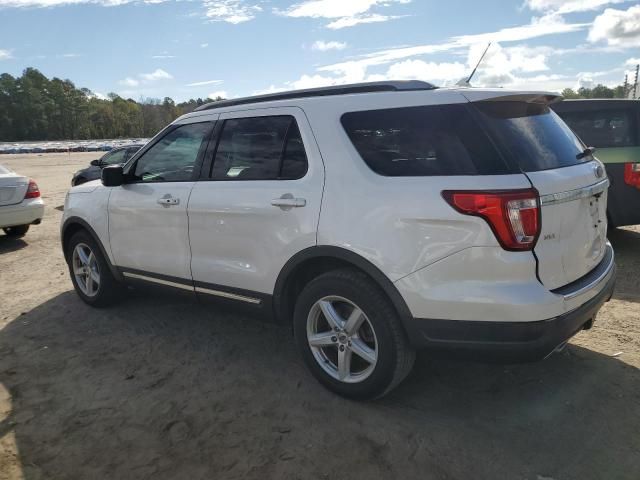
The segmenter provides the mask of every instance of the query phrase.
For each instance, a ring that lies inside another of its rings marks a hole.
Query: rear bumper
[[[405,324],[412,343],[416,348],[427,348],[433,352],[444,353],[450,356],[481,360],[509,362],[522,362],[539,360],[547,356],[582,329],[590,328],[601,306],[612,297],[615,281],[615,265],[600,292],[588,301],[571,311],[547,320],[524,322],[496,322],[423,319],[414,318]]]
[[[41,220],[44,214],[44,201],[40,198],[33,199],[27,199],[16,205],[4,206],[0,206],[0,228],[23,225],[27,225]]]

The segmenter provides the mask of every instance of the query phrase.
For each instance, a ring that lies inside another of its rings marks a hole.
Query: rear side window
[[[370,168],[380,175],[395,176],[489,175],[511,173],[487,136],[475,121],[467,105],[437,105],[344,113],[341,120],[343,127],[357,151]]]
[[[214,160],[212,175],[214,180],[288,180],[302,178],[307,172],[307,158],[299,129],[294,117],[283,115],[233,119],[225,120]]]
[[[636,134],[636,130],[633,112],[629,110],[598,110],[596,111],[570,112],[559,114],[563,119],[582,140],[590,146],[599,147],[625,147],[638,145]]]
[[[579,154],[583,152],[584,146],[568,126],[547,105],[514,101],[489,101],[473,103],[479,114],[479,120],[485,127],[508,161],[521,171],[530,172],[565,167],[591,161],[592,157],[588,155],[581,158]]]

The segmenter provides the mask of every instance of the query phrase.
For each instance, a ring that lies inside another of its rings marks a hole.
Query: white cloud
[[[225,99],[229,98],[227,91],[221,90],[220,91],[216,91],[209,94],[208,97],[210,99],[215,100],[216,98],[220,98]]]
[[[640,58],[629,58],[629,59],[625,61],[625,66],[629,66],[634,67],[639,64],[640,64]]]
[[[65,58],[75,58],[83,56],[82,54],[74,53],[66,53],[58,56]]]
[[[7,60],[12,58],[11,52],[9,50],[1,49],[0,50],[0,60]]]
[[[288,88],[282,87],[276,87],[275,85],[271,85],[267,88],[254,91],[253,91],[252,95],[263,95],[268,94],[277,93],[288,90]]]
[[[202,48],[206,48],[210,45],[207,43],[201,43],[200,46]]]
[[[223,83],[223,80],[206,80],[208,81],[203,81],[190,83],[185,85],[187,87],[192,87],[208,85],[220,84]]]
[[[171,59],[176,58],[175,55],[171,55],[165,52],[162,53],[157,55],[154,55],[150,58],[157,59]]]
[[[174,77],[167,72],[161,69],[157,69],[153,72],[149,73],[142,73],[137,75],[138,78],[128,77],[118,82],[121,85],[128,87],[136,87],[144,83],[150,83],[155,82],[161,80],[166,80],[171,79]]]
[[[635,5],[626,10],[620,10],[609,8],[604,10],[604,12],[596,17],[589,32],[588,39],[591,42],[596,42],[603,41],[612,46],[619,46],[627,48],[640,46],[640,5]]]
[[[399,17],[379,14],[370,12],[375,7],[388,7],[394,4],[406,4],[412,0],[305,0],[301,2],[293,5],[283,11],[276,10],[276,12],[289,17],[298,18],[320,18],[333,20],[326,27],[333,29],[339,29],[353,26],[358,24],[365,23],[383,22]]]
[[[441,63],[427,62],[420,60],[406,60],[391,65],[385,75],[386,79],[407,80],[420,80],[435,81],[440,80],[447,83],[459,80],[468,73],[467,67],[463,64],[459,62],[450,63],[446,62]]]
[[[162,3],[168,0],[0,0],[0,7],[15,7],[19,8],[24,7],[52,7],[64,5],[73,5],[90,3],[107,7],[116,6],[132,3]]]
[[[535,11],[552,12],[562,14],[586,11],[596,10],[606,5],[620,3],[628,0],[525,0],[525,5],[530,9]]]
[[[165,79],[171,79],[174,77],[167,72],[161,69],[157,69],[153,72],[140,74],[139,77],[143,80],[148,82],[152,82]]]
[[[205,0],[204,4],[206,11],[204,15],[212,21],[221,21],[233,24],[243,23],[253,19],[257,13],[263,9],[258,5],[246,5],[243,0]]]
[[[119,84],[125,86],[130,87],[134,87],[138,86],[140,82],[137,80],[131,77],[127,77],[124,79],[119,81]]]
[[[311,45],[312,50],[320,51],[339,50],[344,50],[347,46],[346,42],[331,41],[325,42],[327,41],[318,40]]]
[[[327,28],[335,30],[354,26],[359,24],[376,23],[384,22],[402,17],[400,16],[390,16],[378,14],[371,14],[369,15],[362,15],[350,17],[346,17],[340,18],[327,24]]]

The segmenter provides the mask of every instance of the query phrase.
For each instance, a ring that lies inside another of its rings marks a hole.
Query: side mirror
[[[102,169],[101,176],[102,183],[104,186],[111,187],[119,186],[123,184],[125,179],[123,172],[123,167],[118,165],[108,166]]]
[[[99,166],[101,165],[101,161],[99,159],[95,159],[90,162],[90,165],[95,166]]]

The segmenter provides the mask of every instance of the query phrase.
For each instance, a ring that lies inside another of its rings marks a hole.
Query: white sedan
[[[19,237],[25,235],[31,225],[40,223],[44,213],[44,204],[38,186],[34,180],[16,173],[0,164],[0,226],[8,236]]]

